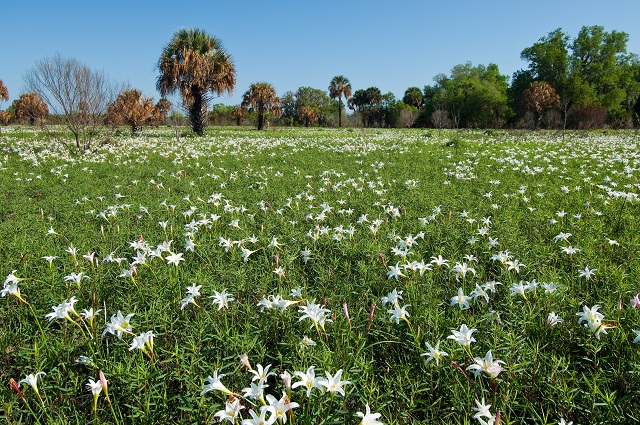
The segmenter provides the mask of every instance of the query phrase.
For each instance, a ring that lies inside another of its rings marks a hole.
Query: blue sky
[[[332,77],[341,74],[350,79],[353,90],[375,86],[400,98],[408,87],[432,84],[434,75],[449,72],[454,65],[471,61],[473,65],[496,63],[502,73],[508,75],[528,65],[520,59],[520,52],[548,33],[560,27],[574,38],[583,25],[603,25],[607,31],[623,31],[629,34],[628,51],[640,54],[640,0],[601,1],[583,0],[491,1],[468,0],[438,1],[373,0],[265,1],[153,1],[141,0],[85,1],[15,0],[2,5],[2,47],[0,55],[0,77],[8,88],[11,99],[0,106],[4,110],[23,90],[23,75],[37,60],[58,53],[65,57],[74,57],[91,68],[104,70],[112,79],[142,90],[146,96],[160,98],[155,89],[156,63],[163,46],[180,27],[198,27],[219,38],[234,59],[237,71],[237,85],[233,95],[215,99],[215,103],[238,104],[250,84],[257,81],[272,83],[279,95],[305,85],[326,90]]]

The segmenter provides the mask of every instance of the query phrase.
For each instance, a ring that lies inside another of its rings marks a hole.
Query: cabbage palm
[[[4,101],[8,101],[9,99],[9,94],[7,89],[2,80],[0,80],[0,103]]]
[[[188,109],[189,116],[193,131],[199,135],[203,135],[205,126],[210,92],[220,95],[233,92],[236,82],[236,70],[232,59],[223,47],[221,41],[199,29],[180,29],[173,36],[170,42],[164,47],[158,63],[158,68],[161,74],[157,80],[157,88],[163,96],[177,92],[181,93],[184,106]]]
[[[122,91],[114,103],[109,106],[105,119],[115,126],[123,123],[131,126],[131,130],[133,134],[137,133],[144,124],[151,121],[154,115],[155,109],[152,98],[145,98],[140,90],[134,89],[128,89]]]
[[[236,121],[237,126],[240,126],[243,120],[248,116],[248,112],[247,109],[240,107],[236,107],[232,110],[231,114],[232,118],[234,118]]]
[[[4,101],[9,101],[9,94],[7,89],[2,80],[0,80],[0,104],[1,106]],[[10,113],[6,111],[0,111],[0,123],[2,123],[6,126],[11,117]]]
[[[333,99],[337,98],[339,101],[339,127],[341,127],[342,103],[341,99],[343,95],[347,101],[351,96],[351,85],[349,81],[346,77],[340,75],[336,76],[331,80],[329,88],[330,96]]]
[[[318,119],[318,115],[313,107],[306,105],[302,105],[299,110],[299,118],[304,122],[305,128],[316,123]]]
[[[20,120],[24,119],[28,121],[30,125],[34,125],[37,123],[42,123],[49,114],[49,110],[48,107],[42,98],[37,93],[31,92],[22,94],[19,98],[13,101],[13,106],[16,118]]]
[[[258,117],[258,130],[262,130],[264,127],[266,113],[269,113],[275,116],[280,116],[282,112],[280,108],[281,104],[281,99],[277,97],[274,87],[271,84],[262,82],[258,82],[250,85],[249,89],[243,96],[242,107],[251,110],[256,110]]]

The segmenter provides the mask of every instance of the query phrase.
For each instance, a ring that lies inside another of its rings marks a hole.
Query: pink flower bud
[[[99,378],[102,386],[104,391],[106,391],[108,386],[108,382],[106,378],[105,377],[104,373],[100,370],[99,373]]]
[[[107,387],[108,382],[106,378],[105,377],[104,373],[100,370],[99,373],[99,379],[101,383],[103,390],[105,394],[105,397],[109,403],[110,405],[111,403],[108,393],[108,385]]]
[[[348,306],[346,302],[344,302],[343,307],[343,311],[347,320],[349,328],[351,329],[351,323],[348,308]]]

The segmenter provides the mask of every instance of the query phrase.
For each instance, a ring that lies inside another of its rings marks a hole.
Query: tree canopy
[[[423,94],[419,87],[410,87],[405,91],[403,99],[403,103],[413,106],[416,108],[420,108],[423,103]]]
[[[500,74],[498,66],[494,64],[473,66],[470,62],[455,66],[451,71],[451,75],[440,74],[434,78],[436,85],[425,90],[429,95],[429,102],[433,105],[439,105],[432,110],[442,109],[447,110],[455,126],[468,127],[498,127],[504,124],[510,113],[507,101],[508,77]]]
[[[198,28],[177,30],[163,48],[157,63],[159,74],[155,83],[162,96],[179,95],[194,132],[202,136],[209,118],[218,125],[240,124],[247,118],[263,129],[269,118],[276,124],[332,126],[336,124],[335,113],[337,108],[337,125],[341,128],[344,117],[353,125],[391,127],[460,127],[475,128],[507,126],[561,128],[592,128],[598,126],[629,127],[640,120],[640,57],[627,51],[628,34],[620,31],[606,31],[601,25],[582,26],[574,38],[558,27],[521,51],[520,58],[527,63],[526,68],[516,71],[509,80],[494,63],[474,65],[470,62],[455,65],[448,74],[441,73],[421,89],[415,86],[407,87],[401,99],[389,92],[385,94],[377,87],[355,88],[345,75],[335,75],[326,90],[303,86],[278,97],[269,83],[254,83],[247,90],[240,105],[227,106],[221,103],[208,108],[214,97],[233,93],[236,85],[236,68],[232,58],[219,39]],[[61,118],[74,135],[78,152],[86,150],[104,122],[118,123],[116,117],[131,126],[134,132],[143,124],[160,124],[169,113],[170,103],[152,105],[150,100],[128,93],[126,97],[113,102],[118,91],[102,73],[93,71],[74,59],[64,59],[57,55],[39,62],[25,77],[27,91],[37,93],[52,112]],[[7,90],[0,79],[0,104],[9,99]],[[11,113],[5,111],[0,118],[5,123],[14,116],[12,107]],[[344,104],[354,113],[345,115]]]
[[[66,147],[77,152],[84,152],[91,149],[94,140],[100,136],[108,106],[117,97],[118,87],[103,72],[94,70],[72,58],[64,58],[58,54],[39,61],[25,76],[25,80],[28,90],[38,94],[51,109],[54,114],[61,116],[65,125],[73,135],[75,142],[75,146],[69,145],[63,136],[53,135]]]
[[[13,107],[15,115],[18,120],[26,120],[31,125],[35,125],[35,124],[43,121],[49,113],[49,109],[43,99],[35,92],[31,92],[23,94],[13,102]]]
[[[0,80],[0,102],[8,101],[9,99],[9,94],[8,90],[4,84],[2,80]]]
[[[626,125],[632,118],[640,93],[640,62],[637,55],[627,53],[628,34],[616,31],[606,32],[602,26],[583,26],[576,37],[572,40],[560,29],[555,30],[522,51],[521,58],[529,62],[529,75],[532,80],[544,81],[550,84],[559,95],[564,105],[573,107],[574,112],[578,111],[592,115],[597,109],[603,109],[610,124],[617,126]]]
[[[156,106],[153,103],[153,98],[144,98],[140,90],[134,89],[128,89],[121,92],[115,102],[110,105],[107,111],[106,118],[108,124],[115,126],[125,124],[130,126],[132,133],[137,133],[143,125],[157,125],[164,121],[171,107],[170,103],[165,99],[161,99]]]
[[[257,82],[250,85],[249,90],[246,91],[243,96],[242,106],[250,111],[256,111],[258,119],[257,126],[258,130],[263,130],[268,115],[276,117],[281,116],[281,99],[276,96],[275,90],[271,84],[263,82]]]
[[[187,108],[192,128],[196,134],[203,135],[208,112],[209,97],[210,93],[221,95],[225,93],[232,93],[236,84],[236,71],[234,63],[230,55],[224,49],[220,40],[199,29],[179,29],[173,36],[171,40],[163,49],[158,64],[160,75],[157,80],[157,87],[163,97],[178,92],[182,97],[183,105]]]

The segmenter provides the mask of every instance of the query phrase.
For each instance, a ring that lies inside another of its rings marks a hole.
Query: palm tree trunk
[[[339,106],[338,110],[339,120],[339,127],[341,127],[341,118],[342,106],[341,97],[339,97]]]
[[[262,130],[264,125],[264,110],[260,107],[258,110],[258,130]]]
[[[204,102],[203,95],[199,87],[196,86],[192,88],[193,103],[189,108],[189,116],[193,131],[199,136],[203,136],[204,132],[204,128],[203,105]]]

